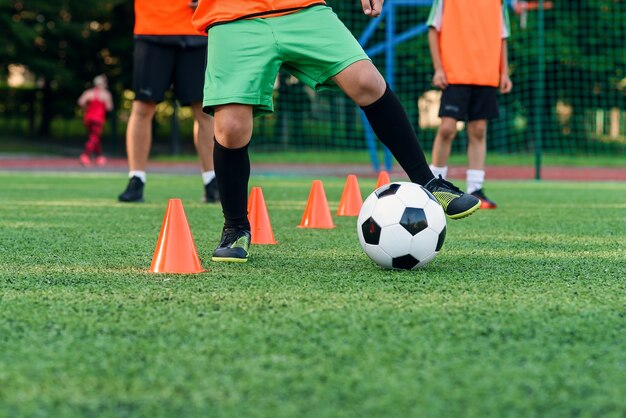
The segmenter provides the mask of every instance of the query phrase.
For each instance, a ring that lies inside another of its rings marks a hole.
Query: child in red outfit
[[[101,137],[102,131],[106,118],[106,113],[113,109],[112,97],[107,88],[107,79],[103,74],[94,78],[94,87],[83,92],[78,100],[78,104],[85,110],[84,121],[88,134],[88,139],[85,145],[85,151],[79,156],[80,163],[86,166],[91,166],[91,157],[94,156],[96,164],[101,166],[105,164],[106,160],[102,153]]]

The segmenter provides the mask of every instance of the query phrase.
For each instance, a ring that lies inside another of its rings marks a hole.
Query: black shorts
[[[439,117],[450,117],[462,121],[468,121],[497,118],[499,114],[497,95],[497,88],[490,86],[466,85],[455,84],[449,86],[443,91],[439,113]]]
[[[168,87],[173,86],[175,96],[183,106],[202,101],[207,51],[207,46],[189,46],[162,44],[139,38],[135,40],[133,78],[133,89],[135,93],[135,99],[150,102],[159,102],[163,100]]]

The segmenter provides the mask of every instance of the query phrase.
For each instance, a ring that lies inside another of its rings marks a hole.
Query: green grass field
[[[383,271],[369,261],[358,245],[354,218],[335,218],[336,230],[296,229],[303,212],[312,178],[252,178],[251,186],[262,185],[278,246],[254,246],[249,264],[221,265],[208,261],[221,230],[221,209],[200,203],[201,187],[197,176],[151,175],[145,205],[121,205],[114,198],[126,183],[123,175],[0,173],[0,417],[353,417],[626,417],[626,183],[489,182],[489,192],[502,207],[449,223],[444,250],[422,271]],[[147,273],[169,197],[181,197],[206,273],[198,275],[156,275]],[[332,211],[336,210],[345,178],[323,178]],[[373,188],[375,179],[359,181],[365,197]]]

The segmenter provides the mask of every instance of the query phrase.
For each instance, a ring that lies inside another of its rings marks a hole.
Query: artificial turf
[[[209,261],[221,229],[221,208],[200,203],[201,189],[198,176],[151,175],[144,204],[120,204],[114,199],[126,183],[122,175],[0,173],[0,417],[192,417],[626,417],[626,183],[489,182],[488,194],[500,203],[498,210],[480,212],[467,219],[449,222],[444,250],[424,269],[413,271],[381,270],[360,250],[353,217],[334,217],[335,230],[296,229],[303,212],[312,178],[253,178],[250,186],[262,186],[278,246],[253,246],[248,264],[218,264]],[[148,270],[169,197],[181,197],[206,273],[195,275],[148,274]],[[336,209],[345,179],[322,178],[332,211]],[[364,198],[373,188],[375,179],[359,179]]]

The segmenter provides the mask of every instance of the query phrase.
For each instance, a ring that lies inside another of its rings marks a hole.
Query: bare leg
[[[253,110],[251,106],[239,104],[229,104],[216,107],[215,113],[215,135],[217,142],[226,148],[233,149],[241,148],[245,146],[250,142],[253,126]]]
[[[374,65],[368,60],[363,60],[354,63],[332,78],[342,90],[358,105],[362,107],[373,103],[382,97],[386,89],[386,82]]]
[[[230,104],[217,107],[215,113],[215,130],[217,142],[214,146],[215,168],[216,179],[225,221],[225,227],[235,227],[249,230],[249,225],[247,214],[248,185],[250,174],[250,163],[247,146],[250,142],[253,125],[253,111],[250,105]]]
[[[152,121],[156,108],[156,103],[152,102],[146,102],[135,100],[132,104],[131,114],[128,123],[126,134],[126,144],[129,168],[130,171],[145,171],[147,165],[152,139]]]
[[[202,111],[202,104],[198,102],[191,105],[194,116],[194,144],[197,151],[201,167],[203,172],[214,170],[213,159],[213,139],[214,135],[213,122],[213,118]]]
[[[487,150],[486,141],[487,120],[476,120],[468,123],[468,148],[467,152],[468,158],[467,183],[467,188],[468,192],[476,194],[481,200],[481,208],[486,209],[493,209],[497,208],[497,204],[485,196],[483,188],[483,184],[485,179],[485,163]]]
[[[486,150],[486,140],[487,120],[476,120],[468,122],[468,147],[467,151],[468,161],[468,168],[472,170],[485,170]]]
[[[215,128],[214,161],[216,177],[224,219],[224,226],[220,243],[213,253],[212,261],[243,262],[247,261],[249,244],[251,239],[250,224],[247,211],[248,185],[250,174],[250,162],[248,152],[248,145],[251,139],[253,124],[253,106],[237,104],[229,104],[216,107],[215,112]]]
[[[343,91],[361,107],[378,138],[388,148],[405,171],[412,182],[425,186],[438,200],[442,205],[447,215],[455,219],[466,217],[478,209],[481,203],[477,198],[465,194],[449,182],[436,179],[430,169],[409,118],[401,103],[386,83],[374,65],[369,61],[358,61],[342,71],[333,78]]]
[[[143,202],[143,188],[146,180],[145,173],[150,151],[152,139],[152,122],[156,108],[156,103],[152,102],[146,102],[135,100],[132,104],[131,114],[128,122],[126,134],[126,142],[129,170],[131,177],[125,191],[117,197],[120,202]]]
[[[440,126],[439,127],[433,144],[432,157],[432,165],[438,167],[443,167],[447,166],[447,162],[451,151],[452,142],[456,135],[456,119],[448,117],[442,117]]]
[[[424,185],[433,179],[433,175],[425,159],[424,154],[407,114],[402,105],[376,68],[369,60],[362,60],[352,64],[332,78],[338,85],[355,103],[361,107],[378,138],[391,152],[413,182]]]

